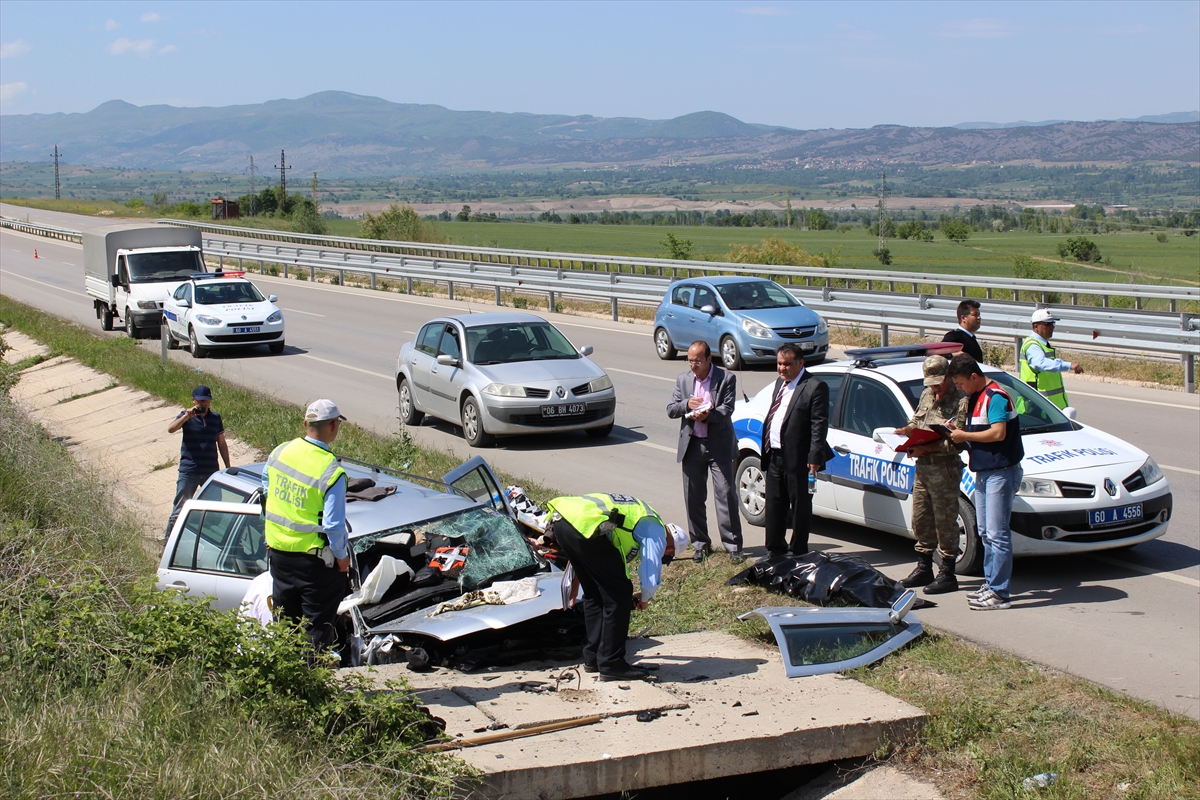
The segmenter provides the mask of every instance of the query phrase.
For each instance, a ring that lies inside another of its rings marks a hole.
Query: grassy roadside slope
[[[949,636],[933,633],[880,663],[855,671],[853,677],[926,709],[931,716],[925,731],[913,742],[896,743],[878,755],[936,784],[952,798],[1009,798],[1023,796],[1020,779],[1039,772],[1060,772],[1062,779],[1037,797],[1200,798],[1200,726],[1149,705],[1002,654],[990,652]],[[762,605],[787,605],[792,600],[754,587],[727,587],[725,583],[738,569],[717,558],[698,566],[679,561],[665,571],[663,589],[647,611],[636,613],[630,629],[659,635],[714,628],[768,642],[770,633],[762,623],[739,623],[737,614]],[[123,338],[104,338],[0,296],[0,320],[49,345],[54,352],[68,354],[139,388],[182,402],[195,382],[192,370],[160,366],[158,358]],[[214,383],[228,427],[239,437],[265,448],[280,436],[292,436],[299,410],[233,385]],[[358,431],[337,449],[367,460],[411,460],[410,470],[441,475],[452,461],[447,455],[421,451],[410,442]],[[551,489],[533,487],[530,494],[540,501],[551,495]]]

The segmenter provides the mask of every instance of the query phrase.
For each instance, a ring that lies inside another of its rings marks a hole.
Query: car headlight
[[[152,300],[144,300],[136,302],[139,309],[148,310],[153,310],[159,308],[158,304]]]
[[[212,326],[218,326],[222,325],[222,320],[218,318],[201,314],[195,316],[195,320],[205,325]]]
[[[823,318],[819,318],[818,324],[816,330],[816,334],[819,336],[824,335],[828,333],[828,328],[827,324]]]
[[[744,318],[742,322],[742,327],[745,332],[751,336],[757,338],[773,338],[773,331],[768,327],[757,321],[750,318]]]
[[[515,385],[492,383],[484,387],[482,391],[485,394],[503,397],[527,397],[525,387]]]
[[[276,310],[267,318],[266,323],[276,323],[282,321],[282,313],[280,310]]]
[[[1159,467],[1153,458],[1148,458],[1139,471],[1147,486],[1163,478],[1163,475]]]
[[[1016,496],[1037,497],[1063,497],[1061,490],[1055,481],[1042,479],[1027,478],[1022,480]]]
[[[606,375],[594,380],[589,385],[589,393],[595,393],[612,388],[613,384],[610,378]]]

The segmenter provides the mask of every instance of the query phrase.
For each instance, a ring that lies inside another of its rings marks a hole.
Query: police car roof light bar
[[[865,366],[885,360],[894,360],[917,357],[924,358],[930,355],[942,355],[948,358],[962,349],[962,344],[955,342],[926,343],[846,350],[844,355],[855,361],[856,366]]]
[[[245,271],[217,271],[213,272],[205,272],[191,273],[191,280],[204,280],[234,278],[239,278],[245,275]]]

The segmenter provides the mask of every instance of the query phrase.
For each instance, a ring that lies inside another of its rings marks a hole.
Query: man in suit
[[[964,299],[958,304],[957,315],[959,326],[945,334],[943,341],[948,342],[956,342],[963,345],[962,351],[970,355],[979,363],[984,363],[984,358],[981,347],[975,335],[981,326],[980,304],[977,300],[969,299]]]
[[[829,391],[826,384],[804,369],[803,353],[796,344],[784,344],[777,352],[777,369],[779,377],[775,383],[772,400],[763,428],[761,446],[765,484],[766,547],[771,561],[787,556],[786,528],[793,528],[790,554],[799,555],[808,552],[809,529],[812,511],[812,497],[808,490],[808,477],[822,470],[834,454],[827,442]]]
[[[681,420],[676,461],[682,463],[684,496],[694,561],[701,562],[711,550],[706,504],[708,478],[711,473],[720,538],[725,550],[735,562],[742,560],[742,533],[734,477],[734,461],[737,451],[737,442],[730,419],[736,398],[736,376],[712,364],[709,344],[698,340],[688,348],[689,371],[679,375],[667,410],[669,418]]]

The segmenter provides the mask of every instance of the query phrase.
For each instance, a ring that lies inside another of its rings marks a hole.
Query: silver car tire
[[[720,355],[722,367],[731,371],[742,369],[743,363],[738,347],[737,343],[732,337],[727,335],[720,340]]]
[[[137,339],[141,338],[141,330],[137,327],[133,316],[129,308],[125,308],[125,314],[126,332],[129,338],[133,339]]]
[[[199,344],[198,339],[193,328],[189,326],[189,349],[193,358],[198,359],[204,358],[207,354],[207,349]]]
[[[659,327],[654,334],[654,339],[657,356],[662,360],[675,360],[677,357],[677,351],[671,338],[666,329]]]
[[[959,496],[959,514],[957,520],[959,531],[959,557],[956,564],[956,572],[960,575],[981,575],[983,564],[983,547],[978,532],[975,510],[973,505],[966,498]]]
[[[740,512],[747,523],[760,527],[765,525],[765,475],[762,471],[760,459],[757,455],[746,456],[739,464],[735,477],[735,484]]]
[[[161,337],[166,340],[168,350],[173,350],[178,349],[179,345],[178,341],[172,336],[168,325],[164,322],[161,329]]]
[[[416,409],[412,396],[411,387],[406,379],[400,378],[398,382],[398,396],[399,414],[402,424],[410,426],[419,426],[423,421],[425,414]]]
[[[473,397],[468,397],[463,402],[461,409],[461,422],[465,438],[471,447],[488,447],[494,442],[494,436],[485,432],[482,421],[482,414],[477,402]]]

